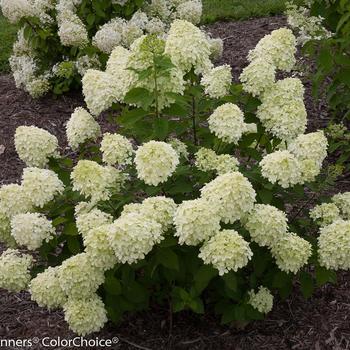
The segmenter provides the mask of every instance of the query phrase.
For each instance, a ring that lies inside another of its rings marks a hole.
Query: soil
[[[304,300],[297,285],[292,297],[285,300],[276,299],[274,310],[263,321],[255,322],[241,329],[221,325],[218,319],[211,315],[199,316],[185,312],[174,315],[172,322],[174,327],[170,328],[168,310],[158,308],[126,317],[118,327],[108,324],[104,330],[92,337],[109,338],[118,337],[121,342],[112,349],[217,349],[252,350],[258,349],[281,350],[289,349],[304,350],[341,350],[350,349],[350,273],[339,273],[337,285],[327,285],[317,291],[310,299]],[[83,105],[83,97],[78,93],[71,93],[58,99],[49,96],[39,100],[33,100],[25,92],[16,89],[11,76],[0,76],[0,184],[14,183],[19,180],[23,167],[14,150],[13,135],[18,125],[35,125],[46,129],[57,136],[63,151],[67,147],[65,139],[65,125],[75,107]],[[69,330],[60,311],[51,312],[38,306],[31,301],[28,293],[10,293],[0,289],[0,338],[12,338],[55,337],[68,338],[75,336]],[[214,37],[222,37],[225,42],[224,54],[219,63],[231,64],[236,81],[242,69],[247,64],[246,55],[264,35],[275,29],[285,25],[285,19],[278,16],[239,22],[219,22],[207,27]],[[314,130],[324,125],[328,118],[325,103],[321,100],[315,102],[311,95],[310,82],[304,78],[306,89],[306,104],[309,116],[309,130]],[[349,182],[343,181],[336,186],[345,190],[350,190]],[[100,119],[103,129],[107,128],[105,120]],[[0,347],[4,349],[16,349],[9,347]]]

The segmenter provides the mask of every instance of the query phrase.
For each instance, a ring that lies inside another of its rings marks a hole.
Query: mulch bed
[[[341,350],[350,349],[350,273],[339,273],[337,286],[328,285],[320,289],[308,300],[303,299],[297,285],[294,295],[285,301],[277,299],[273,310],[264,321],[255,322],[242,329],[221,326],[218,319],[210,315],[200,317],[191,313],[184,312],[174,315],[172,330],[169,327],[169,319],[168,310],[159,308],[127,317],[117,328],[109,323],[104,330],[95,336],[106,338],[119,337],[120,343],[113,349],[220,349],[253,350],[257,349],[282,350],[286,349],[307,350]],[[66,149],[65,132],[65,124],[74,109],[83,104],[83,97],[76,92],[57,99],[49,96],[39,100],[33,100],[25,93],[16,89],[11,76],[0,76],[0,184],[14,183],[19,180],[23,167],[14,150],[13,135],[18,125],[35,125],[46,129],[58,137],[62,149]],[[67,338],[75,336],[68,329],[61,311],[50,312],[31,302],[28,293],[9,293],[0,289],[0,338],[56,337]],[[249,50],[255,46],[259,39],[274,29],[285,25],[285,19],[279,16],[232,23],[228,22],[215,23],[207,28],[212,34],[225,39],[225,51],[220,63],[231,64],[236,81],[242,69],[247,64],[246,57]],[[327,111],[324,101],[314,102],[310,92],[310,84],[305,78],[306,94],[306,104],[310,120],[308,128],[311,131],[323,126],[327,120]],[[349,182],[342,181],[337,187],[350,191]],[[107,123],[101,119],[103,129],[107,129]]]

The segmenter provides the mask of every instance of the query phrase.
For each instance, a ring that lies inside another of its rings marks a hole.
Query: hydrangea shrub
[[[13,54],[10,59],[10,65],[17,87],[26,90],[32,97],[40,97],[50,90],[57,94],[61,94],[73,88],[79,88],[81,84],[81,78],[89,68],[99,68],[104,67],[108,56],[115,47],[121,45],[128,48],[134,40],[146,33],[163,36],[167,31],[172,20],[179,18],[198,24],[201,18],[202,10],[201,0],[101,0],[97,1],[85,0],[0,0],[0,6],[3,14],[10,22],[19,24],[18,38],[13,47]]]
[[[339,194],[312,209],[301,204],[308,189],[318,193],[334,183],[338,169],[322,166],[327,153],[328,142],[323,132],[305,133],[307,119],[303,98],[303,84],[296,78],[277,79],[277,72],[292,70],[295,62],[296,40],[290,29],[282,28],[263,38],[249,54],[250,63],[241,76],[242,84],[233,84],[229,66],[214,67],[210,42],[202,31],[188,21],[175,20],[166,39],[151,35],[139,37],[129,48],[115,47],[104,70],[88,70],[82,81],[88,110],[77,108],[67,125],[67,138],[74,152],[72,159],[58,153],[54,138],[32,127],[21,127],[14,139],[20,157],[26,164],[21,184],[4,185],[0,190],[1,240],[12,246],[0,258],[0,286],[15,291],[28,288],[34,301],[49,308],[62,308],[70,328],[81,336],[100,330],[108,319],[118,323],[124,313],[147,309],[153,304],[168,303],[173,313],[188,309],[198,313],[215,312],[223,323],[244,322],[262,318],[272,307],[277,294],[284,298],[290,294],[295,280],[299,281],[304,296],[310,296],[315,286],[334,281],[336,270],[350,268],[350,193]],[[117,126],[117,132],[102,134],[94,117],[107,109],[112,128]],[[39,263],[13,249],[16,245],[30,249],[38,248],[42,258]]]

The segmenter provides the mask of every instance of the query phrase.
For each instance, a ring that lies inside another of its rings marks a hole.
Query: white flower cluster
[[[132,163],[132,158],[134,154],[133,146],[129,140],[123,136],[118,134],[114,134],[106,133],[103,137],[101,144],[101,149],[103,157],[103,162],[109,165],[128,165]]]
[[[205,88],[205,93],[212,98],[219,98],[223,97],[228,94],[232,82],[232,78],[231,67],[228,65],[219,66],[214,68],[208,72],[203,74],[202,78],[201,83]]]
[[[220,217],[217,208],[209,204],[207,200],[201,198],[196,200],[184,201],[178,208],[174,217],[174,222],[176,229],[175,236],[179,237],[179,244],[197,245],[207,240],[217,233],[220,229]]]
[[[21,126],[16,129],[15,138],[15,147],[18,155],[21,160],[25,162],[27,166],[32,167],[44,167],[48,164],[49,158],[54,158],[58,156],[58,141],[56,137],[45,130],[38,128],[34,126]]]
[[[33,206],[42,208],[48,203],[54,199],[56,195],[62,194],[64,190],[64,186],[62,182],[58,177],[57,174],[50,170],[45,169],[33,168],[25,168],[23,172],[22,179],[22,186],[26,194],[32,203]]]
[[[252,240],[261,246],[267,246],[270,248],[274,246],[278,241],[281,238],[286,234],[288,229],[287,218],[286,214],[282,211],[270,205],[260,204],[256,204],[251,212],[247,216],[247,220],[245,223],[245,227],[249,232]]]
[[[323,22],[324,18],[320,16],[311,16],[309,8],[302,6],[298,6],[291,2],[287,2],[287,9],[285,13],[287,17],[288,25],[292,28],[298,30],[298,43],[303,45],[307,42],[311,40],[320,40],[327,39],[333,36],[333,33],[329,31],[323,26]]]
[[[217,171],[218,175],[222,175],[226,173],[234,172],[238,171],[239,161],[234,157],[228,154],[224,154],[218,155],[212,150],[207,148],[202,147],[196,152],[195,157],[195,164],[197,168],[205,172],[210,171]]]
[[[210,202],[210,204],[217,208],[221,220],[227,223],[233,223],[241,218],[253,209],[256,194],[250,182],[239,172],[233,172],[219,176],[206,185],[201,189],[202,197]]]
[[[294,233],[289,233],[279,239],[277,243],[273,246],[271,250],[272,254],[276,260],[276,263],[281,270],[287,272],[297,273],[303,266],[307,264],[308,260],[311,256],[312,252],[312,247],[310,243],[304,239],[300,237]]]
[[[172,24],[168,34],[165,46],[165,53],[169,55],[173,63],[185,73],[189,72],[193,67],[196,74],[199,74],[207,71],[212,68],[212,64],[210,58],[211,53],[209,41],[203,32],[192,24],[182,20],[175,20]]]
[[[155,244],[160,242],[163,238],[162,233],[162,226],[155,221],[148,218],[141,214],[135,213],[131,213],[120,216],[111,226],[108,238],[109,242],[117,258],[118,262],[131,264],[144,258],[151,250]]]
[[[104,201],[109,199],[112,193],[112,188],[116,191],[120,191],[125,179],[123,174],[118,170],[110,166],[103,166],[94,161],[86,160],[80,160],[71,173],[71,178],[73,185],[73,190],[78,191],[87,198],[90,198],[92,202]]]
[[[48,267],[44,272],[40,273],[30,282],[29,289],[31,295],[31,299],[36,302],[39,306],[44,307],[51,309],[62,307],[65,303],[67,298],[65,294],[60,285],[58,277],[59,273],[59,267]]]
[[[310,217],[317,223],[321,226],[324,226],[329,225],[335,221],[341,218],[340,216],[340,212],[337,206],[333,203],[324,203],[314,207],[310,212]]]
[[[335,195],[332,197],[332,201],[338,208],[340,212],[342,217],[346,220],[350,220],[350,192],[343,192],[345,193],[340,193]]]
[[[89,140],[94,141],[101,135],[101,130],[99,125],[89,113],[85,109],[80,107],[81,108],[76,108],[66,126],[66,134],[68,143],[71,148],[75,150],[82,144]]]
[[[263,58],[267,61],[272,63],[277,69],[283,70],[288,72],[291,71],[295,64],[296,43],[296,39],[293,34],[291,30],[286,28],[281,28],[271,32],[260,40],[255,48],[249,52],[248,58],[251,62],[258,58]]]
[[[203,260],[205,264],[212,264],[219,272],[220,277],[231,270],[235,271],[247,265],[253,254],[249,246],[249,243],[244,240],[235,230],[224,230],[219,232],[202,245],[199,256]]]
[[[296,78],[287,78],[278,81],[263,93],[261,97],[262,104],[258,107],[257,116],[268,131],[281,140],[290,140],[305,132],[307,119],[307,115],[303,99],[304,89],[301,81]]]
[[[104,304],[100,297],[95,294],[86,299],[80,299],[70,298],[67,303],[64,304],[65,321],[69,324],[71,330],[76,333],[82,336],[95,332],[99,331],[104,325],[107,321],[107,313],[105,309]]]
[[[318,252],[320,264],[328,269],[332,269],[337,270],[341,269],[348,270],[350,269],[350,221],[348,220],[346,221],[340,219],[329,225],[325,226],[320,229],[320,235],[318,238]]]
[[[255,293],[254,289],[249,292],[249,302],[247,302],[260,312],[266,314],[272,310],[273,306],[273,300],[274,298],[269,289],[265,288],[267,287],[260,286],[258,290],[259,291]]]
[[[3,15],[12,23],[17,23],[21,18],[32,15],[32,12],[30,4],[28,0],[1,0],[0,3],[1,10]]]
[[[317,175],[319,175],[323,162],[327,155],[328,142],[322,131],[312,133],[299,135],[296,139],[289,144],[287,150],[276,151],[265,156],[260,163],[262,175],[272,183],[277,183],[285,188],[310,181],[314,181]]]
[[[244,121],[244,114],[237,105],[230,103],[225,103],[217,108],[209,118],[208,120],[209,126],[210,131],[216,135],[220,139],[227,143],[232,143],[237,144],[241,138],[244,133],[250,132],[250,127]]]
[[[33,259],[31,255],[21,254],[18,250],[8,249],[4,251],[0,257],[0,287],[14,292],[18,292],[26,289],[30,280],[30,269],[33,263]]]
[[[79,204],[76,208],[75,212],[76,216],[76,224],[79,233],[84,239],[92,229],[112,223],[113,217],[107,213],[104,212],[96,208],[90,209],[92,210],[80,211],[78,207],[82,204]],[[85,204],[85,202],[82,203]]]
[[[179,159],[178,155],[171,145],[164,142],[154,141],[149,141],[137,149],[134,162],[135,162],[137,173],[139,178],[149,185],[157,186],[158,184],[166,181],[173,173],[179,163]]]
[[[11,221],[11,234],[20,246],[26,246],[30,250],[35,250],[41,247],[41,246],[44,241],[48,242],[55,234],[55,230],[51,222],[45,217],[41,214],[37,213],[27,213],[25,214],[19,214],[13,217]]]
[[[189,151],[188,153],[187,145],[183,142],[176,138],[172,138],[168,142],[177,153],[179,158],[183,158],[187,160],[189,156]]]

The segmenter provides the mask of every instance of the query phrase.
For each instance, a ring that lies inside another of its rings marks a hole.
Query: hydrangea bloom
[[[276,263],[280,270],[287,272],[297,273],[304,265],[306,265],[312,253],[312,248],[310,243],[302,238],[298,236],[294,233],[290,233],[280,238],[280,239],[273,247],[271,251],[276,260]]]
[[[19,214],[13,217],[11,221],[11,234],[19,245],[25,246],[30,250],[35,250],[41,247],[44,241],[48,242],[56,233],[54,228],[49,220],[41,214],[37,213],[26,213],[24,214]]]
[[[89,69],[84,76],[82,80],[83,92],[87,106],[89,110],[92,114],[96,116],[111,107],[113,103],[118,101],[119,96],[118,91],[119,91],[118,84],[110,73],[100,71],[92,69]]]
[[[162,226],[162,230],[165,232],[172,226],[173,222],[174,215],[177,207],[173,199],[160,196],[155,197],[150,197],[146,199],[142,202],[142,206],[140,212],[141,214],[150,219],[155,221]]]
[[[177,5],[176,10],[175,17],[192,23],[196,25],[200,23],[202,14],[202,2],[198,0],[191,0],[189,1],[182,1]]]
[[[103,328],[104,325],[107,321],[107,313],[105,309],[103,301],[95,294],[94,294],[85,299],[73,298],[69,298],[67,302],[64,306],[65,321],[69,324],[69,328],[74,332],[82,336],[98,331]]]
[[[187,160],[189,156],[188,150],[187,149],[187,145],[183,142],[176,138],[173,138],[168,142],[177,153],[179,158],[183,158]]]
[[[320,264],[328,269],[332,269],[337,270],[341,269],[348,270],[350,269],[350,221],[338,220],[330,225],[320,228],[320,235],[318,238],[318,251]]]
[[[1,10],[4,16],[12,23],[16,23],[22,18],[26,16],[30,16],[32,12],[29,1],[27,0],[1,0],[0,2]]]
[[[328,143],[327,139],[324,135],[323,131],[316,132],[298,136],[287,148],[295,155],[299,162],[301,171],[301,176],[303,181],[314,181],[315,177],[319,175],[322,164],[327,155],[327,151]]]
[[[163,239],[162,234],[162,226],[156,222],[145,217],[143,214],[131,213],[122,216],[113,223],[110,230],[108,238],[110,244],[113,249],[118,261],[118,262],[131,264],[144,258],[146,254],[148,254],[156,243],[158,243]]]
[[[248,303],[251,305],[260,312],[265,314],[271,311],[273,307],[273,300],[274,298],[269,289],[265,288],[267,287],[260,286],[257,293],[253,290],[252,289],[249,293],[249,299]]]
[[[219,59],[222,55],[223,53],[224,45],[223,40],[219,38],[215,38],[207,37],[208,42],[210,47],[211,55],[211,59],[215,60]]]
[[[166,181],[173,173],[179,163],[179,158],[175,150],[168,144],[164,142],[150,141],[139,147],[136,152],[135,161],[136,168],[139,178],[149,185],[157,186],[158,184]]]
[[[195,199],[197,200],[184,201],[178,208],[174,217],[174,222],[176,229],[175,236],[179,237],[179,243],[189,245],[197,245],[215,235],[220,229],[220,217],[216,208],[209,202],[203,199]]]
[[[59,283],[58,274],[58,268],[49,267],[43,272],[38,274],[35,278],[31,280],[30,284],[29,289],[31,295],[31,299],[37,303],[40,307],[46,307],[50,309],[54,309],[63,306],[66,301],[66,296]]]
[[[224,141],[224,142],[237,144],[240,139],[245,132],[245,125],[243,112],[239,108],[237,105],[231,103],[227,103],[218,107],[208,119],[209,127],[210,131],[216,135],[220,139]]]
[[[15,138],[15,147],[20,159],[25,162],[27,166],[38,167],[45,167],[51,157],[58,157],[58,141],[56,137],[45,130],[38,128],[34,126],[21,126],[16,129]]]
[[[268,130],[275,136],[283,140],[291,140],[305,132],[307,119],[307,115],[303,99],[304,88],[300,80],[295,78],[288,78],[278,81],[269,89],[265,91],[261,97],[262,103],[258,108],[257,112],[257,116],[266,128]]]
[[[241,218],[246,213],[252,210],[255,202],[255,192],[249,181],[239,172],[234,172],[221,175],[216,178],[201,189],[202,197],[210,201],[218,210],[222,220],[226,223],[233,223]]]
[[[103,138],[101,144],[102,158],[105,163],[109,165],[126,165],[132,163],[132,159],[134,152],[133,147],[130,141],[122,135],[106,133]]]
[[[345,193],[340,193],[335,195],[332,197],[332,201],[339,209],[344,219],[350,220],[350,192],[343,192]]]
[[[84,236],[84,244],[86,248],[85,251],[89,258],[91,265],[104,270],[108,270],[112,268],[116,264],[117,260],[115,256],[114,252],[109,243],[108,239],[109,231],[110,233],[111,224],[101,225],[90,230],[86,236]]]
[[[256,204],[252,212],[247,215],[247,220],[245,224],[246,229],[249,231],[252,240],[261,246],[265,246],[272,247],[282,237],[287,233],[288,226],[287,222],[287,218],[286,214],[282,211],[270,205]]]
[[[78,16],[73,13],[70,18],[62,21],[59,25],[58,35],[59,35],[62,45],[67,46],[85,47],[89,42],[88,33],[84,25]]]
[[[13,237],[11,235],[11,230],[10,219],[0,211],[0,241],[1,243],[5,243],[7,247],[10,247],[15,248],[17,244]]]
[[[227,173],[234,172],[238,171],[239,161],[234,157],[228,154],[222,154],[217,156],[215,164],[215,170],[217,171],[218,175],[222,175]]]
[[[294,155],[288,151],[276,151],[267,155],[263,158],[259,164],[261,168],[261,172],[263,176],[269,180],[273,184],[277,183],[284,188],[287,188],[291,186],[295,185],[300,182],[301,178],[301,174],[300,165],[298,161]]]
[[[0,287],[14,292],[18,292],[22,290],[26,289],[31,277],[29,270],[33,262],[33,258],[29,255],[21,254],[18,250],[10,249],[5,250],[0,257]]]
[[[202,171],[211,171],[215,169],[216,168],[217,154],[212,150],[207,148],[201,147],[197,152],[195,155],[195,163],[196,167]]]
[[[231,270],[235,271],[247,265],[253,254],[249,246],[249,243],[244,240],[235,230],[223,230],[215,235],[201,247],[199,257],[203,260],[205,264],[212,264],[219,272],[219,276],[223,275]]]
[[[262,57],[266,60],[273,63],[277,69],[283,70],[288,72],[291,71],[294,66],[296,61],[295,57],[296,49],[296,39],[291,30],[286,28],[281,28],[271,32],[271,34],[267,35],[261,39],[255,48],[249,52],[248,59],[252,61],[260,57]]]
[[[71,257],[64,261],[60,267],[58,276],[60,285],[67,296],[75,298],[81,298],[88,297],[97,290],[100,285],[104,282],[104,274],[102,269],[97,268],[92,265],[88,254],[84,253],[79,254]]]
[[[107,54],[110,54],[114,48],[120,44],[122,40],[122,34],[123,28],[125,24],[125,20],[118,18],[114,18],[109,22],[101,26],[95,35],[92,40],[93,45],[97,47],[101,51]]]
[[[340,212],[337,206],[333,203],[323,203],[323,204],[315,206],[310,212],[310,217],[315,221],[321,226],[325,226],[330,224],[339,219],[340,219]]]
[[[15,215],[28,212],[32,210],[33,206],[30,197],[24,187],[16,184],[12,184],[6,185],[1,186],[0,191],[0,213],[8,218],[12,218]]]
[[[245,68],[240,76],[240,80],[243,86],[243,90],[250,93],[254,96],[259,96],[265,91],[271,88],[275,82],[276,70],[275,66],[268,61],[263,57],[261,57],[254,60]]]
[[[71,177],[74,190],[79,192],[86,197],[91,199],[92,202],[96,202],[106,200],[108,200],[111,195],[111,188],[115,188],[118,192],[120,190],[124,180],[123,174],[118,170],[109,166],[102,166],[93,161],[87,160],[80,160],[71,173]]]
[[[41,208],[55,198],[56,195],[62,194],[64,190],[64,186],[62,182],[58,177],[57,174],[50,170],[45,169],[33,168],[25,168],[23,172],[22,179],[22,186],[26,194],[31,201],[34,206]]]
[[[173,63],[180,69],[185,72],[189,72],[193,66],[194,67],[196,74],[205,72],[213,66],[210,60],[211,51],[210,50],[210,45],[204,33],[198,28],[189,22],[181,20],[175,20],[172,24],[167,37],[165,48],[165,53],[169,55]]]
[[[100,210],[96,208],[90,209],[92,210],[84,211],[80,212],[76,210],[76,225],[79,233],[85,238],[91,229],[97,228],[106,224],[112,223],[113,219],[111,215]]]
[[[90,114],[84,108],[78,107],[80,108],[76,108],[66,126],[66,134],[69,146],[74,150],[78,149],[79,145],[89,140],[95,141],[101,134],[101,130],[99,125]]]
[[[228,65],[225,65],[216,67],[209,71],[203,74],[201,81],[202,86],[203,85],[205,89],[205,93],[212,98],[220,98],[228,94],[232,82],[232,78],[231,67]]]

